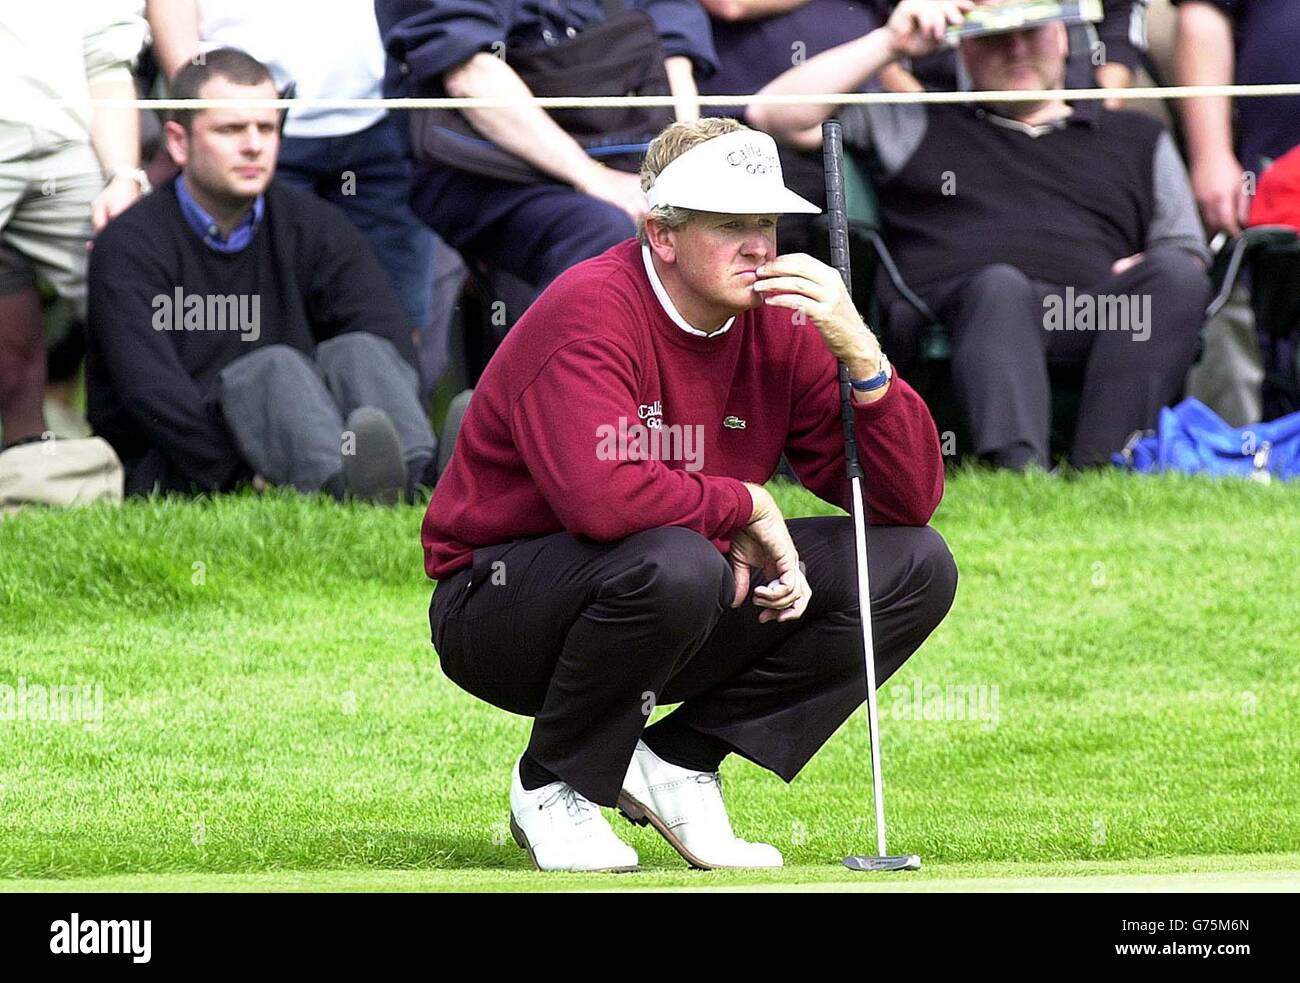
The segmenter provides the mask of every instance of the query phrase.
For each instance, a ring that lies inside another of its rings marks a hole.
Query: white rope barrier
[[[885,92],[775,95],[700,95],[690,100],[699,106],[794,105],[939,104],[945,103],[1074,101],[1089,100],[1176,100],[1203,97],[1253,98],[1300,95],[1300,84],[1268,84],[1029,90],[997,90],[946,92]],[[445,98],[336,99],[332,98],[256,99],[118,99],[50,100],[64,106],[166,110],[188,109],[197,110],[237,106],[253,108],[341,110],[382,108],[392,110],[506,108],[520,103],[517,99]],[[670,96],[649,96],[535,97],[530,103],[549,109],[592,107],[675,106],[679,100]]]

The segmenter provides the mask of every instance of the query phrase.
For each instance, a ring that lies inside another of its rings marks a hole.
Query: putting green
[[[613,823],[642,858],[643,872],[618,877],[535,874],[504,826],[511,764],[526,744],[530,722],[479,703],[446,680],[429,645],[417,509],[350,506],[277,494],[202,501],[147,501],[67,512],[28,510],[0,526],[0,890],[521,890],[798,888],[804,890],[1296,890],[1300,859],[1300,669],[1293,626],[1300,624],[1294,545],[1300,541],[1300,486],[1097,474],[1071,480],[965,472],[953,478],[935,524],[949,542],[962,574],[953,613],[880,694],[890,850],[924,857],[920,873],[860,874],[839,867],[839,858],[873,844],[865,714],[856,714],[790,785],[734,756],[722,765],[727,801],[738,834],[778,846],[789,865],[782,872],[690,872],[653,831]],[[786,516],[834,512],[797,488],[775,488]]]
[[[770,872],[736,871],[703,872],[658,866],[627,874],[544,874],[533,871],[359,870],[282,871],[232,874],[132,874],[97,878],[0,880],[0,892],[314,892],[549,891],[662,890],[680,891],[929,892],[1300,892],[1300,854],[1259,855],[1168,858],[1126,862],[927,864],[920,872],[853,873],[832,862]]]

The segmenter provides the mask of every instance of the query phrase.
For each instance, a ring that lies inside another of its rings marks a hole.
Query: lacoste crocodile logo
[[[738,430],[742,430],[746,428],[746,421],[734,415],[727,415],[723,421],[723,426],[728,429]]]

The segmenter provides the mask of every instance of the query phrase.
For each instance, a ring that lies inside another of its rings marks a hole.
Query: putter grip
[[[823,123],[823,153],[830,254],[832,265],[840,275],[847,290],[852,290],[847,219],[844,195],[842,130],[839,120],[829,119]],[[865,478],[859,459],[856,440],[851,388],[847,366],[840,361],[838,372],[847,474],[850,484],[854,478]]]

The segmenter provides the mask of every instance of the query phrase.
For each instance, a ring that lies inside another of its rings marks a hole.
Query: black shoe
[[[407,473],[406,496],[408,502],[413,503],[422,502],[426,504],[428,496],[436,485],[438,476],[437,469],[438,458],[436,453],[429,456],[416,458],[407,462]]]
[[[381,504],[395,504],[399,501],[407,483],[407,471],[399,436],[389,416],[381,410],[371,407],[360,407],[349,414],[345,426],[353,437],[352,453],[343,455],[344,484],[349,497]]]

